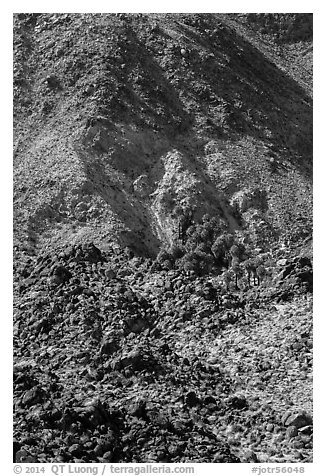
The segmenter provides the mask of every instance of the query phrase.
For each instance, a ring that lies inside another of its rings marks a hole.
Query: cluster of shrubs
[[[258,253],[250,241],[245,242],[244,235],[240,236],[233,233],[229,233],[225,221],[221,218],[204,215],[198,223],[192,223],[185,227],[180,227],[178,240],[171,246],[161,250],[156,259],[155,264],[156,269],[181,269],[186,272],[192,272],[200,276],[208,274],[222,275],[227,289],[232,282],[237,289],[254,284],[260,284],[266,275],[266,271],[264,265],[264,255]]]

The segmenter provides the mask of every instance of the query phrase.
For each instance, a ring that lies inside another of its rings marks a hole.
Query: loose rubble
[[[262,287],[244,295],[226,291],[210,277],[200,277],[175,270],[154,272],[149,259],[128,257],[128,252],[118,248],[102,252],[92,244],[67,248],[63,251],[20,260],[15,272],[14,361],[14,460],[20,462],[312,462],[312,423],[311,390],[312,342],[311,331],[312,296],[309,290],[298,292],[290,279],[291,299],[275,303],[273,294],[279,291]],[[284,294],[286,280],[278,285]]]

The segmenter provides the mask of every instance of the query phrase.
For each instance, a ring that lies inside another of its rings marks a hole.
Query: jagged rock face
[[[280,45],[276,50],[274,39],[262,42],[242,16],[219,14],[146,14],[142,15],[88,14],[19,14],[15,16],[14,45],[15,160],[14,164],[15,238],[17,243],[33,246],[94,241],[104,246],[113,241],[129,246],[138,254],[156,255],[162,243],[171,243],[178,221],[176,208],[190,206],[199,217],[207,211],[223,217],[231,231],[242,225],[238,217],[233,217],[229,202],[234,195],[256,187],[267,193],[268,208],[275,227],[281,230],[308,220],[311,214],[311,192],[312,108],[307,86],[300,72],[307,69],[300,49],[311,47],[309,34],[296,47],[301,64],[292,59],[286,62]],[[284,24],[292,26],[292,41],[296,41],[295,32],[304,28],[304,22],[290,15]]]

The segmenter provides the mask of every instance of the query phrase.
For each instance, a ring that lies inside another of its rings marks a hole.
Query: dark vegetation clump
[[[227,288],[232,281],[236,288],[260,284],[266,276],[266,270],[263,263],[268,259],[268,253],[263,253],[263,249],[255,247],[255,242],[249,239],[250,232],[230,233],[224,220],[220,218],[210,216],[206,213],[198,223],[194,223],[187,213],[186,217],[181,217],[180,222],[178,239],[172,246],[163,248],[158,255],[154,264],[154,268],[168,270],[177,269],[193,273],[198,276],[222,274]],[[188,223],[187,229],[183,223]]]

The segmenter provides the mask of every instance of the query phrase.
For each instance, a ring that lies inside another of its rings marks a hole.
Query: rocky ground
[[[312,462],[312,18],[311,14],[33,14],[14,14],[14,460],[21,462]],[[245,278],[225,286],[222,280],[230,268],[236,281],[252,258],[263,260],[254,268],[267,273],[260,286],[247,286]]]
[[[274,285],[264,283],[244,293],[225,290],[216,277],[198,277],[174,270],[155,272],[151,260],[134,257],[126,250],[114,248],[104,253],[91,244],[33,257],[21,255],[15,268],[14,364],[14,457],[17,462],[306,462],[312,462],[312,284],[311,259],[306,256],[277,256]]]

